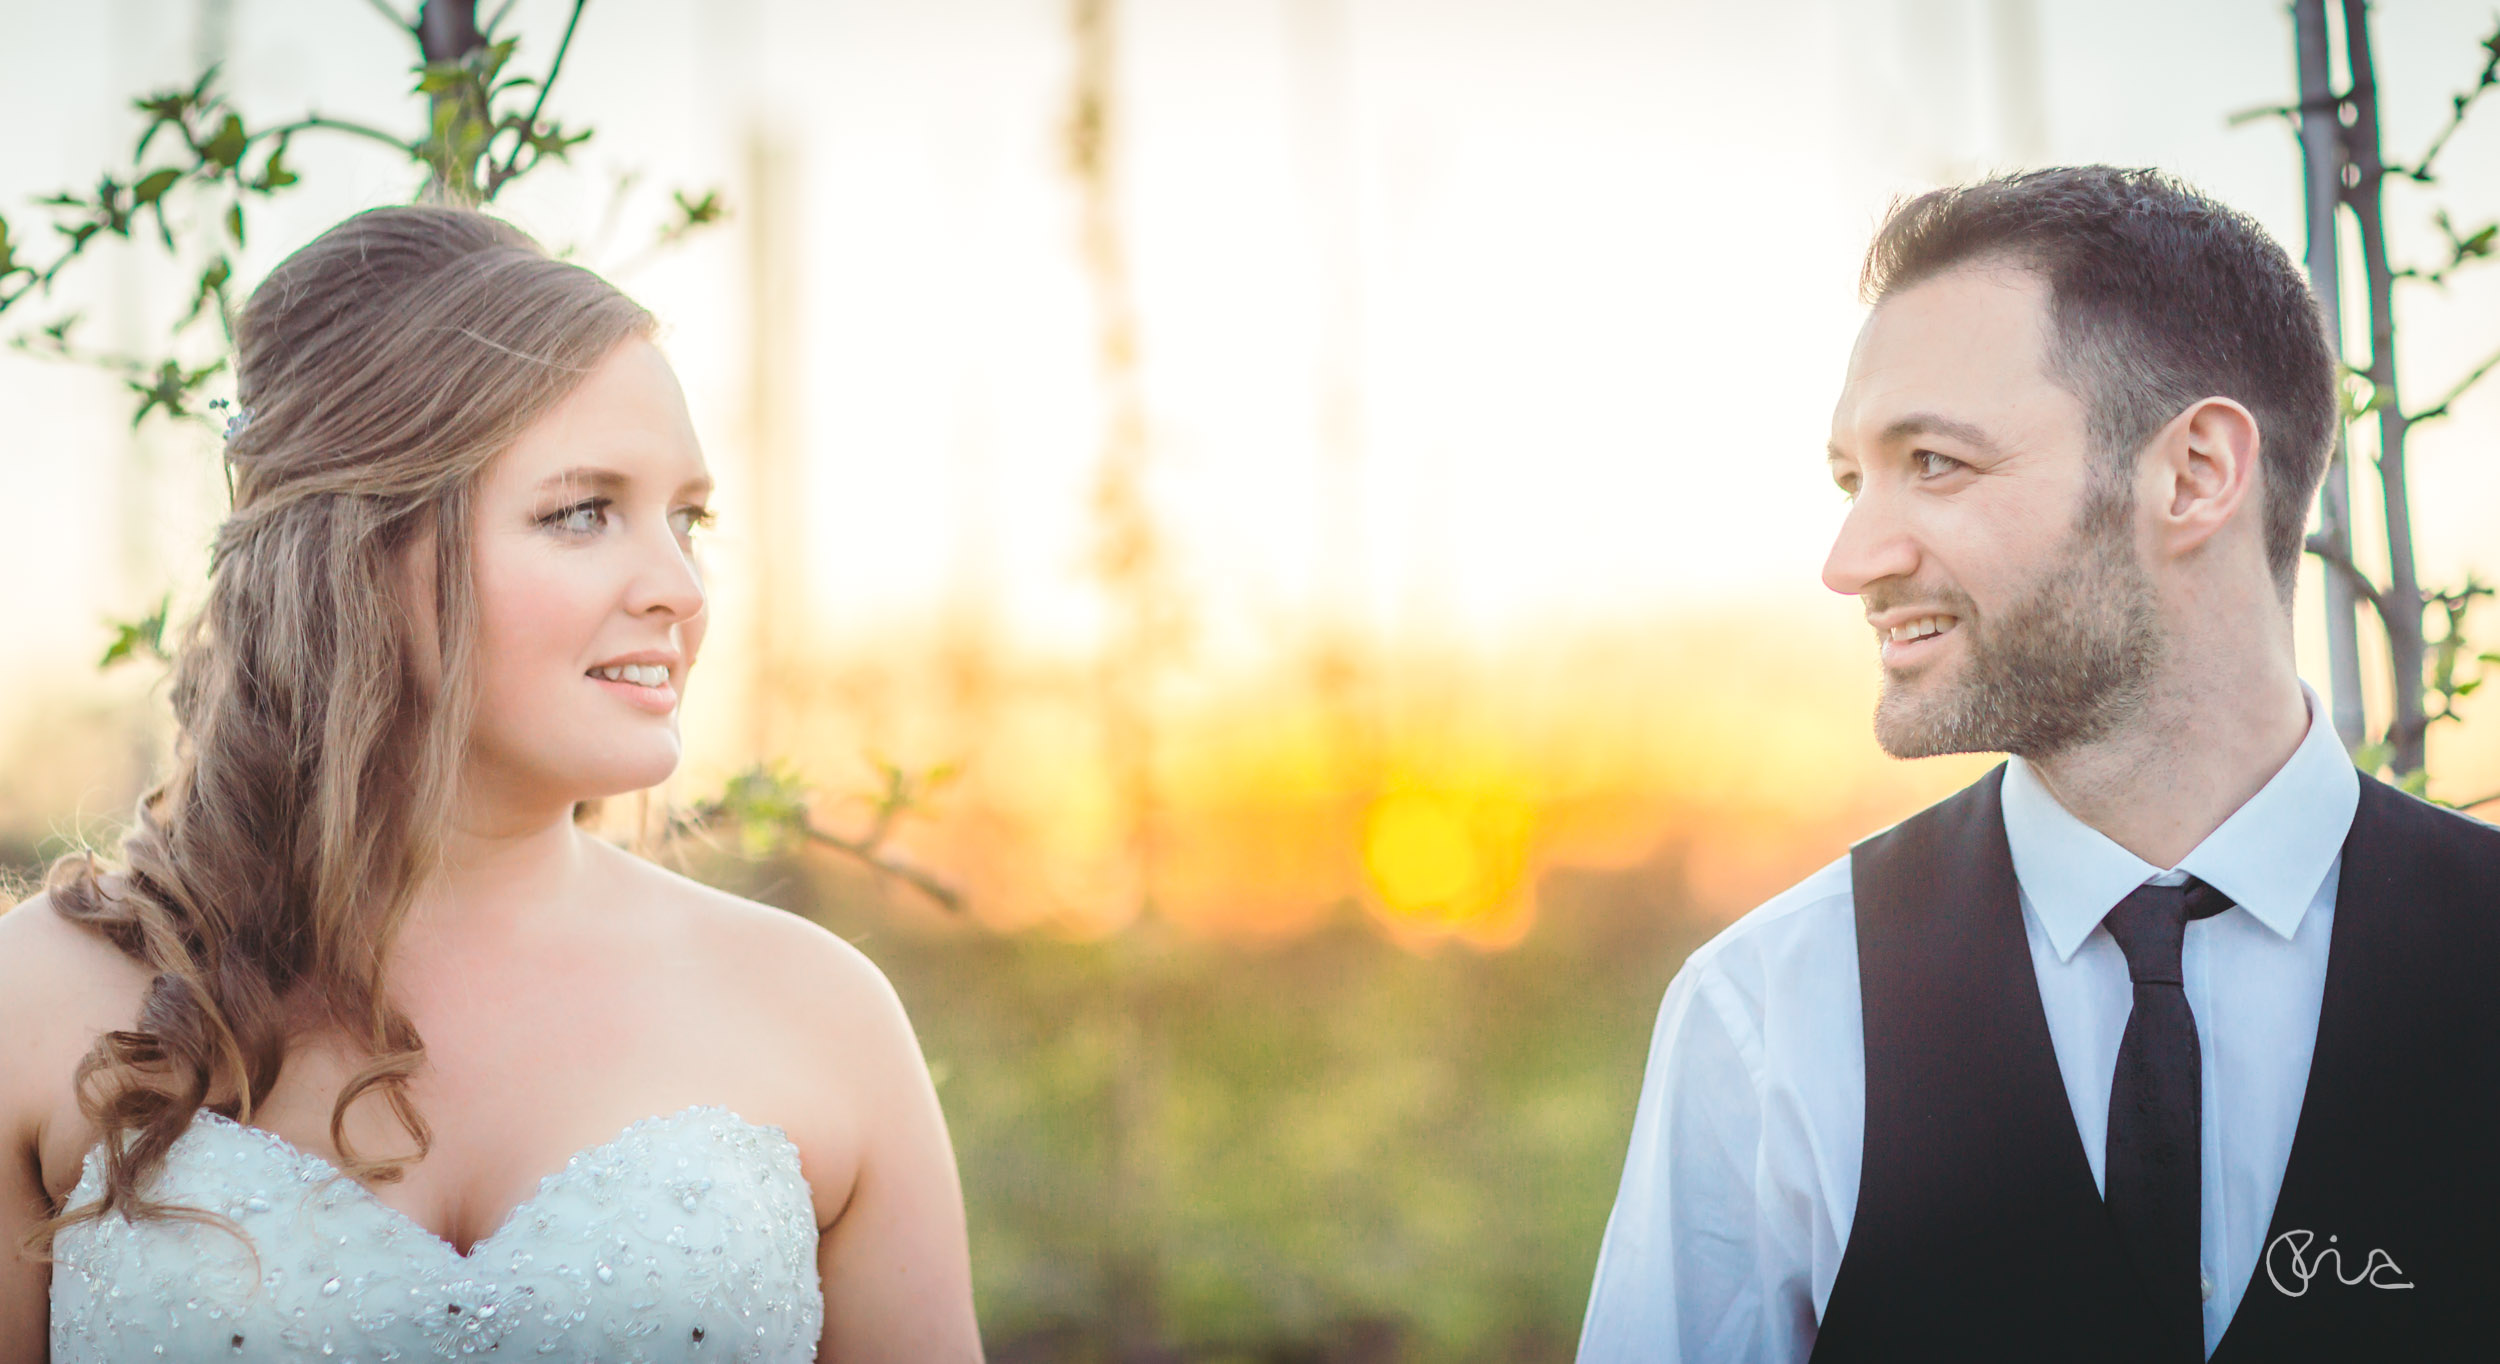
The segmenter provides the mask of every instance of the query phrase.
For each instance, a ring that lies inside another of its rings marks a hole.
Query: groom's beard
[[[1864,598],[1870,613],[1913,602],[1934,603],[1940,612],[1957,616],[1965,657],[1959,676],[1951,680],[1887,671],[1875,715],[1876,738],[1885,752],[1899,759],[1968,752],[2010,752],[2037,761],[2104,737],[2142,713],[2162,651],[2153,585],[2133,551],[2130,490],[2096,483],[2077,522],[2036,588],[1984,620],[1968,597],[1955,589],[1871,588]]]

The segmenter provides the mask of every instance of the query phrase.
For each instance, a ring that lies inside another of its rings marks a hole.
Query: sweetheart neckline
[[[193,1127],[204,1117],[225,1128],[260,1140],[271,1153],[298,1166],[315,1167],[356,1192],[352,1195],[404,1228],[420,1236],[463,1265],[475,1265],[484,1251],[518,1224],[525,1213],[544,1200],[564,1178],[581,1168],[590,1159],[622,1144],[646,1129],[701,1115],[713,1115],[778,1140],[787,1151],[794,1166],[799,1165],[797,1145],[780,1125],[755,1123],[723,1105],[697,1103],[669,1113],[651,1115],[630,1122],[614,1136],[569,1154],[561,1165],[541,1178],[535,1190],[513,1207],[490,1233],[472,1242],[467,1252],[433,1231],[410,1214],[381,1200],[371,1188],[347,1175],[328,1159],[300,1147],[274,1131],[238,1121],[204,1107],[194,1114]],[[92,1163],[105,1145],[99,1140],[82,1160],[82,1168]]]

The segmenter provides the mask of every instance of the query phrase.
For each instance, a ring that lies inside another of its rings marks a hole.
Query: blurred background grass
[[[1539,928],[1510,951],[1409,951],[1386,941],[1346,905],[1301,935],[1253,947],[1209,941],[1152,922],[1095,942],[963,931],[892,903],[859,873],[835,864],[723,864],[715,879],[834,924],[878,960],[906,1000],[940,1083],[969,1199],[982,1315],[992,1360],[1557,1360],[1569,1358],[1616,1175],[1660,983],[1716,923],[1693,905],[1677,852],[1624,871],[1550,873],[1540,888]]]

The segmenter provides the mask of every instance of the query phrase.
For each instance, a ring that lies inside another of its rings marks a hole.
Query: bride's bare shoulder
[[[7,1038],[12,1064],[0,1067],[0,1126],[21,1143],[63,1134],[45,1131],[64,1116],[76,1117],[72,1078],[78,1061],[103,1031],[130,1026],[151,978],[149,970],[95,932],[61,916],[49,895],[37,895],[0,914],[0,1038]],[[80,1145],[75,1134],[67,1134],[63,1147]]]
[[[127,1025],[151,977],[149,970],[92,929],[70,921],[57,910],[50,894],[39,894],[0,913],[0,1034],[16,1039],[64,1030],[79,1033],[77,1050],[82,1053],[96,1031]]]
[[[883,973],[863,953],[835,933],[802,916],[711,887],[622,851],[610,850],[619,870],[656,911],[655,939],[681,963],[702,966],[723,983],[794,1022],[873,1024],[885,1015],[900,1020],[901,1007]]]

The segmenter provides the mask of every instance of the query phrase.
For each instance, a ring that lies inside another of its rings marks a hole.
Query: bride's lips
[[[648,650],[606,659],[584,671],[586,679],[616,698],[648,714],[665,716],[675,710],[680,699],[678,688],[684,674],[684,658],[675,652]]]
[[[667,715],[676,708],[679,698],[673,685],[664,683],[656,687],[592,677],[594,683],[611,694],[638,708],[655,715]]]

